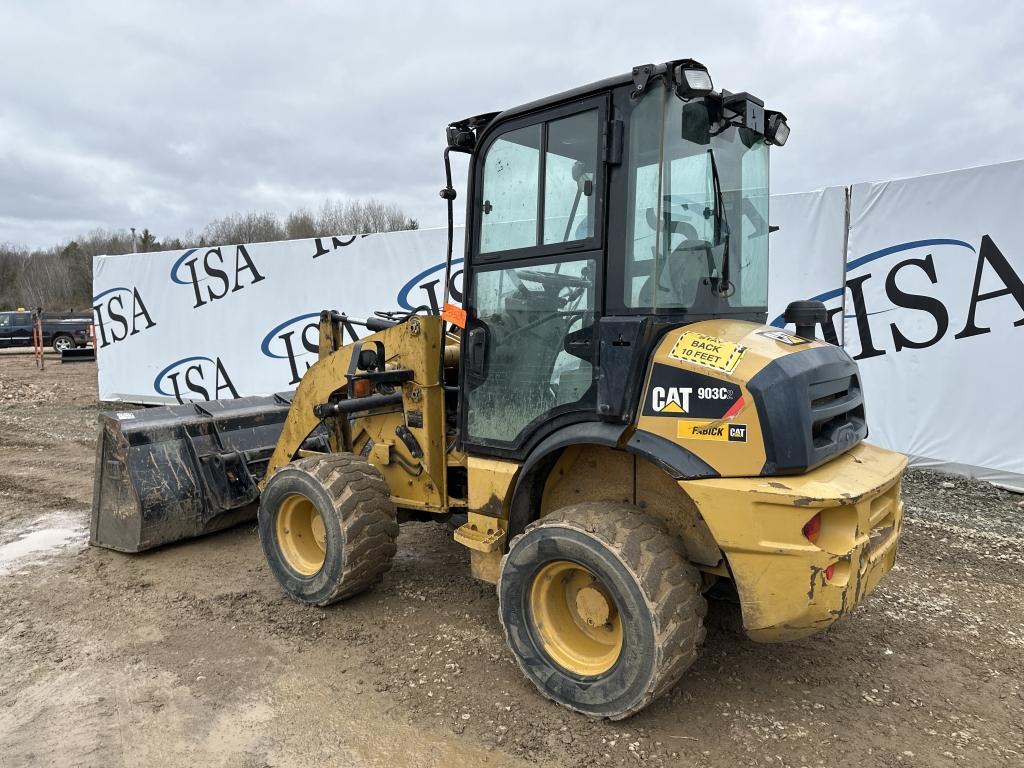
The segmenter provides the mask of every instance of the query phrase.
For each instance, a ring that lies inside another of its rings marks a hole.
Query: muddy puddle
[[[88,545],[88,530],[79,516],[71,513],[52,513],[36,519],[21,531],[0,530],[0,576],[22,571],[45,560],[55,554],[68,549],[81,549]]]

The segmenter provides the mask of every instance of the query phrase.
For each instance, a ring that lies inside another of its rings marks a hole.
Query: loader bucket
[[[291,393],[262,397],[251,397],[101,414],[90,537],[91,544],[124,552],[138,552],[171,542],[203,535],[255,517],[259,483],[274,449],[290,407]]]

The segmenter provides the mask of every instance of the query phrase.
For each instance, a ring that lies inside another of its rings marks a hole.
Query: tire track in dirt
[[[48,487],[49,483],[42,477],[27,477],[23,475],[12,475],[4,471],[0,471],[0,498],[6,497],[15,502],[24,503],[22,515],[16,517],[23,517],[28,514],[36,516],[42,513],[54,511],[86,511],[91,503],[91,497],[87,498],[82,495],[71,496]],[[6,523],[13,523],[13,517],[8,517]]]

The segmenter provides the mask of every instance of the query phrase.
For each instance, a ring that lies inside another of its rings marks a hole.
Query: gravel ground
[[[704,655],[676,689],[640,715],[619,724],[580,719],[540,698],[518,672],[502,640],[493,588],[469,577],[467,555],[442,525],[403,525],[395,567],[376,590],[326,610],[305,608],[285,598],[265,566],[253,524],[135,557],[86,546],[96,431],[95,367],[91,364],[60,365],[54,357],[44,372],[36,372],[30,355],[0,355],[0,649],[0,766],[32,765],[393,766],[649,765],[654,766],[1024,766],[1024,546],[1023,498],[974,481],[915,470],[906,477],[907,523],[898,563],[886,581],[855,613],[821,636],[785,645],[757,645],[741,635],[734,607],[713,603]]]

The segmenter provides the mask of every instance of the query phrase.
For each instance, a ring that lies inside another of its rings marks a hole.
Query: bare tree
[[[366,201],[336,201],[329,199],[323,203],[316,221],[317,236],[362,234],[403,230],[418,229],[418,222],[406,216],[396,204],[386,204],[374,199]]]
[[[231,244],[265,242],[286,239],[285,231],[276,215],[268,212],[235,213],[210,222],[203,230],[203,241],[208,244]]]
[[[300,209],[289,214],[285,221],[285,228],[288,239],[306,239],[320,236],[325,233],[320,232],[317,226],[317,220],[313,213],[305,209]]]
[[[198,247],[204,244],[203,238],[190,229],[185,232],[181,237],[175,237],[165,238],[163,242],[159,244],[158,250],[171,251]]]
[[[28,254],[26,249],[10,244],[0,244],[0,309],[15,309],[19,306],[24,306],[20,286],[20,279],[23,267]]]

